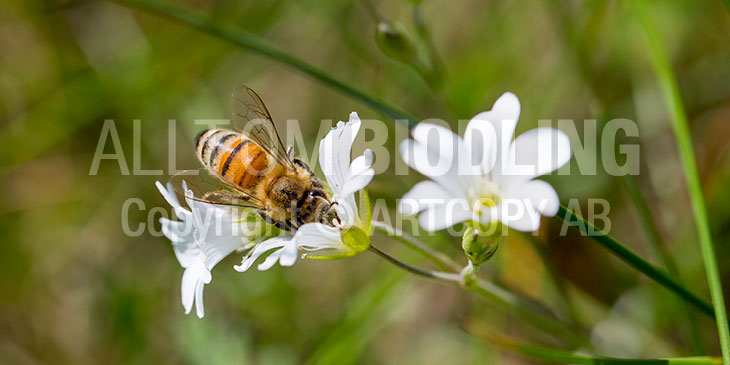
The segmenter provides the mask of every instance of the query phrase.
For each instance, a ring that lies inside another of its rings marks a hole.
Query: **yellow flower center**
[[[490,208],[496,206],[501,203],[501,196],[502,192],[499,186],[494,182],[485,178],[482,178],[478,187],[472,188],[469,192],[469,198],[472,203],[472,209],[479,215],[481,215],[481,208],[484,207]]]

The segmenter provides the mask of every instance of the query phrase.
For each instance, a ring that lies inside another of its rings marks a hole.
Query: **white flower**
[[[352,112],[347,123],[340,121],[320,143],[319,161],[326,180],[332,191],[332,198],[340,221],[333,227],[319,223],[310,223],[300,226],[294,235],[275,237],[258,244],[248,255],[244,257],[241,264],[234,267],[239,272],[247,271],[259,258],[267,254],[267,258],[256,267],[260,270],[266,270],[273,266],[278,260],[282,266],[291,266],[296,262],[298,250],[305,251],[304,256],[310,258],[322,258],[330,259],[350,256],[358,253],[367,248],[370,224],[369,217],[362,218],[355,199],[355,193],[364,188],[372,179],[375,173],[372,168],[373,156],[372,151],[367,150],[360,156],[351,161],[350,157],[353,142],[359,131],[361,122],[356,112]]]
[[[355,200],[355,193],[365,187],[374,176],[372,151],[368,150],[361,156],[350,162],[351,147],[362,123],[354,111],[348,123],[339,122],[320,143],[320,162],[327,181],[331,188],[335,205],[340,220],[335,228],[317,222],[302,225],[294,235],[275,236],[257,244],[234,269],[240,272],[247,271],[260,257],[267,256],[265,260],[256,267],[260,270],[268,270],[278,261],[283,267],[295,264],[300,249],[307,252],[305,256],[313,258],[334,258],[354,255],[365,249],[369,243],[370,226],[369,205],[363,218]],[[234,251],[252,244],[260,230],[256,229],[259,222],[251,222],[242,218],[237,210],[193,200],[191,191],[186,189],[186,201],[190,209],[182,207],[171,185],[166,188],[157,181],[156,186],[174,210],[179,222],[161,218],[163,234],[172,241],[174,251],[184,271],[181,288],[183,305],[187,315],[196,304],[196,312],[199,317],[204,316],[203,287],[211,281],[211,270],[219,262]]]
[[[175,221],[165,218],[160,219],[163,234],[171,240],[176,257],[184,270],[181,287],[182,301],[186,314],[190,313],[192,306],[196,304],[196,313],[201,319],[204,315],[203,290],[205,285],[211,282],[211,270],[220,261],[231,253],[247,244],[249,240],[245,229],[241,227],[240,219],[234,210],[220,206],[209,204],[190,199],[192,192],[188,190],[186,196],[186,202],[190,210],[183,207],[180,203],[170,183],[167,184],[167,190],[160,182],[156,182],[157,187],[167,202],[172,206],[179,221]]]
[[[334,258],[350,256],[358,253],[367,248],[369,243],[370,227],[369,206],[363,207],[365,217],[362,216],[355,199],[355,193],[365,188],[374,176],[372,151],[368,149],[360,156],[351,161],[351,155],[352,145],[361,127],[361,120],[356,112],[352,112],[347,123],[340,121],[319,144],[319,161],[326,180],[332,191],[332,198],[336,205],[336,210],[340,221],[336,223],[336,227],[332,227],[319,223],[311,223],[301,226],[297,231],[294,238],[301,249],[308,252],[304,256],[312,258]]]
[[[398,209],[403,215],[412,215],[420,212],[419,225],[430,231],[440,230],[455,224],[469,220],[488,226],[497,221],[519,231],[535,231],[540,225],[540,215],[551,216],[556,215],[560,203],[556,192],[550,184],[534,178],[554,171],[570,160],[571,154],[569,139],[563,132],[552,128],[537,128],[522,134],[513,140],[513,135],[520,111],[519,101],[513,93],[505,93],[495,103],[492,110],[478,114],[468,123],[463,139],[445,127],[423,123],[412,129],[413,140],[404,140],[400,146],[401,155],[407,164],[432,180],[418,183],[400,201]]]

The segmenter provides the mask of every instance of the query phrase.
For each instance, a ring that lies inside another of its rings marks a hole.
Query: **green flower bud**
[[[342,238],[345,245],[350,251],[352,256],[365,250],[369,247],[370,242],[370,238],[367,232],[357,227],[352,227],[342,231]]]
[[[466,255],[470,262],[474,267],[478,267],[482,264],[490,259],[496,252],[502,239],[501,231],[490,234],[485,233],[478,228],[472,227],[468,227],[464,233],[462,240],[462,247]]]
[[[376,30],[376,42],[381,51],[389,57],[402,62],[413,64],[418,64],[416,49],[411,41],[405,34],[401,27],[397,24],[386,20],[379,23]]]

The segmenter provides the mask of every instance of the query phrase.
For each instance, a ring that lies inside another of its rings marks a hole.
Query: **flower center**
[[[485,207],[490,208],[496,206],[501,203],[501,196],[502,192],[498,184],[483,177],[477,186],[469,191],[469,197],[472,204],[472,209],[474,209],[477,214],[481,214],[481,207]]]

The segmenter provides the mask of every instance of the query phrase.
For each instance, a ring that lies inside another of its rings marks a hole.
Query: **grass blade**
[[[671,119],[671,123],[680,155],[680,158],[688,188],[695,220],[699,242],[715,313],[723,359],[725,363],[730,363],[730,330],[728,323],[721,282],[702,189],[694,153],[688,121],[677,82],[652,19],[643,1],[636,0],[631,2],[647,41],[651,63],[657,76]]]

